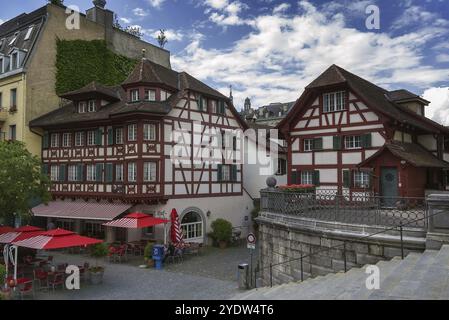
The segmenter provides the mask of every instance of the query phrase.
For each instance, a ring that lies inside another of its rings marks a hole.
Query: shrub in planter
[[[212,231],[210,235],[213,239],[213,240],[219,244],[220,248],[224,248],[231,240],[232,236],[232,225],[229,221],[220,218],[213,221],[211,225]]]
[[[105,268],[103,266],[99,266],[98,264],[98,260],[105,257],[108,253],[108,249],[105,243],[98,243],[100,244],[93,245],[91,248],[90,255],[96,259],[96,265],[93,267],[89,268],[90,275],[90,279],[92,284],[98,284],[102,283]]]
[[[312,185],[300,184],[298,185],[282,185],[278,187],[279,189],[280,190],[285,192],[300,193],[315,193],[316,189],[316,186]]]

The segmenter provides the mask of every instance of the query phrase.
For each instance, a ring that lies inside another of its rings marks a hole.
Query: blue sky
[[[166,48],[172,52],[172,65],[177,70],[185,70],[226,94],[230,91],[227,86],[233,84],[236,108],[241,108],[245,97],[250,97],[255,107],[270,103],[296,100],[302,92],[304,87],[330,65],[334,63],[388,89],[407,88],[433,101],[427,116],[449,125],[449,0],[337,0],[333,1],[231,0],[109,0],[106,7],[117,13],[122,25],[139,26],[145,34],[144,38],[155,44],[154,35],[161,27],[167,30],[169,41]],[[3,1],[0,20],[6,20],[22,12],[28,12],[44,4],[45,0]],[[377,5],[380,13],[380,30],[368,30],[365,24],[368,15],[364,12],[369,5]],[[82,12],[92,6],[91,1],[83,0],[65,0],[65,5],[77,5]]]

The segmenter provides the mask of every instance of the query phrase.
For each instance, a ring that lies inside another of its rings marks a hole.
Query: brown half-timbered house
[[[278,125],[288,144],[289,183],[315,184],[320,189],[330,189],[341,194],[373,192],[382,196],[424,196],[426,189],[441,189],[446,186],[442,175],[449,166],[449,155],[444,145],[449,133],[448,129],[425,117],[425,108],[429,102],[406,90],[388,91],[333,64],[307,87],[292,109],[289,116]]]
[[[114,233],[100,226],[106,220],[111,220],[129,211],[136,211],[167,216],[173,207],[178,209],[187,240],[203,242],[211,221],[221,217],[230,220],[235,227],[247,224],[252,202],[243,189],[243,166],[240,161],[241,145],[229,138],[234,130],[245,129],[246,125],[241,119],[228,98],[185,72],[176,72],[143,58],[121,86],[109,87],[93,82],[80,89],[61,95],[69,102],[64,106],[33,121],[30,126],[43,131],[42,157],[44,170],[48,173],[52,181],[51,191],[54,199],[48,206],[41,205],[33,209],[35,215],[66,223],[71,222],[78,231],[85,231],[85,222],[96,223],[94,233],[101,235],[106,232],[108,240],[114,240]],[[223,157],[230,149],[235,158],[230,162],[225,162]],[[137,238],[141,235],[128,233],[127,240]],[[224,151],[226,143],[233,146]]]

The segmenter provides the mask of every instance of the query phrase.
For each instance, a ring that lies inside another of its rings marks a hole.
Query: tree
[[[157,40],[161,48],[164,48],[168,41],[167,37],[166,39],[165,31],[164,29],[160,29],[160,32],[157,37]]]
[[[22,142],[14,141],[0,141],[0,220],[2,219],[6,222],[12,222],[15,214],[25,219],[30,217],[30,204],[37,199],[45,203],[50,199],[49,188],[50,183],[47,175],[42,173],[41,160],[36,156],[34,156],[26,150],[25,146]]]
[[[115,13],[113,25],[114,27],[138,38],[141,39],[143,35],[140,28],[136,26],[130,26],[124,27],[120,24],[118,16]]]

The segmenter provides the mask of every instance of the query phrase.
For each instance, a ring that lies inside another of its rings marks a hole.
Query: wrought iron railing
[[[408,224],[409,227],[424,228],[428,225],[426,219],[419,219],[425,217],[426,207],[426,203],[425,198],[401,197],[386,197],[374,195],[372,192],[355,192],[343,194],[338,194],[336,190],[317,190],[313,193],[299,193],[284,191],[277,189],[272,190],[266,189],[261,191],[261,211],[301,217],[334,222],[386,226],[388,227]]]

